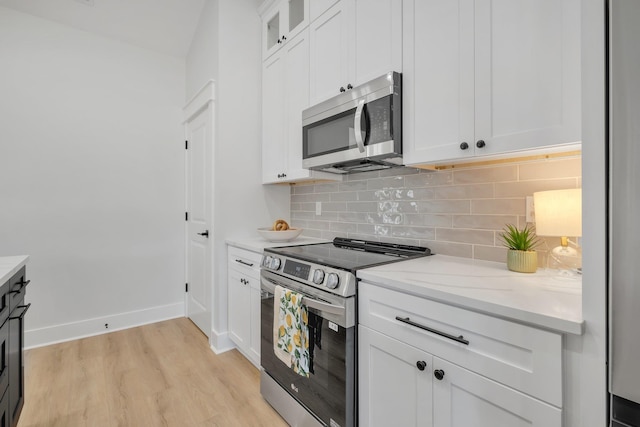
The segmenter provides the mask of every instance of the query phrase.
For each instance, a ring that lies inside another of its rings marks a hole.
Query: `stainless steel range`
[[[261,266],[261,394],[283,417],[292,426],[319,426],[344,427],[357,425],[356,373],[357,349],[356,322],[357,270],[393,262],[429,255],[429,248],[341,238],[336,238],[332,243],[326,243],[265,249]],[[274,352],[274,296],[277,285],[303,295],[303,303],[308,311],[309,377],[301,376],[279,359]]]

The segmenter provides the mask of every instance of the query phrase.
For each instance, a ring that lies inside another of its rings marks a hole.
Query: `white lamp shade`
[[[582,236],[581,189],[568,189],[564,190],[558,190],[538,192],[534,193],[535,220],[536,226],[536,234],[542,236]]]

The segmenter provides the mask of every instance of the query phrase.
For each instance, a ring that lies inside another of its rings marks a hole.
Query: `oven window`
[[[354,127],[355,108],[312,124],[303,127],[303,158],[309,158],[324,154],[327,154],[352,148],[356,148],[355,134]],[[362,127],[363,131],[366,128]]]
[[[261,305],[261,364],[264,370],[298,401],[329,426],[331,418],[341,426],[354,426],[355,395],[354,391],[355,381],[355,327],[345,328],[325,320],[309,309],[309,330],[310,374],[308,378],[300,376],[276,357],[273,351],[273,313],[274,295],[263,290]]]

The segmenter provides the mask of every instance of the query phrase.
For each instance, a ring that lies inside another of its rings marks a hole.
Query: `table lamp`
[[[574,269],[580,265],[578,253],[574,248],[570,247],[568,237],[577,237],[582,235],[581,189],[567,189],[561,190],[534,192],[534,200],[536,231],[537,236],[560,236],[560,246],[555,247],[550,254],[550,259],[556,262],[561,269],[567,268]]]

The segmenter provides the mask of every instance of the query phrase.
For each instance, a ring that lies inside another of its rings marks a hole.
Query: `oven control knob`
[[[263,259],[262,265],[267,268],[271,267],[270,266],[272,257],[270,256],[265,256]]]
[[[273,257],[271,260],[270,264],[270,268],[274,270],[278,270],[281,264],[281,260],[279,258]]]
[[[313,283],[318,284],[322,284],[324,280],[325,274],[325,273],[323,270],[317,269],[315,270],[314,270],[312,279]]]
[[[326,287],[330,289],[334,289],[338,287],[339,283],[339,278],[338,274],[334,273],[330,273],[327,278],[327,280]]]

